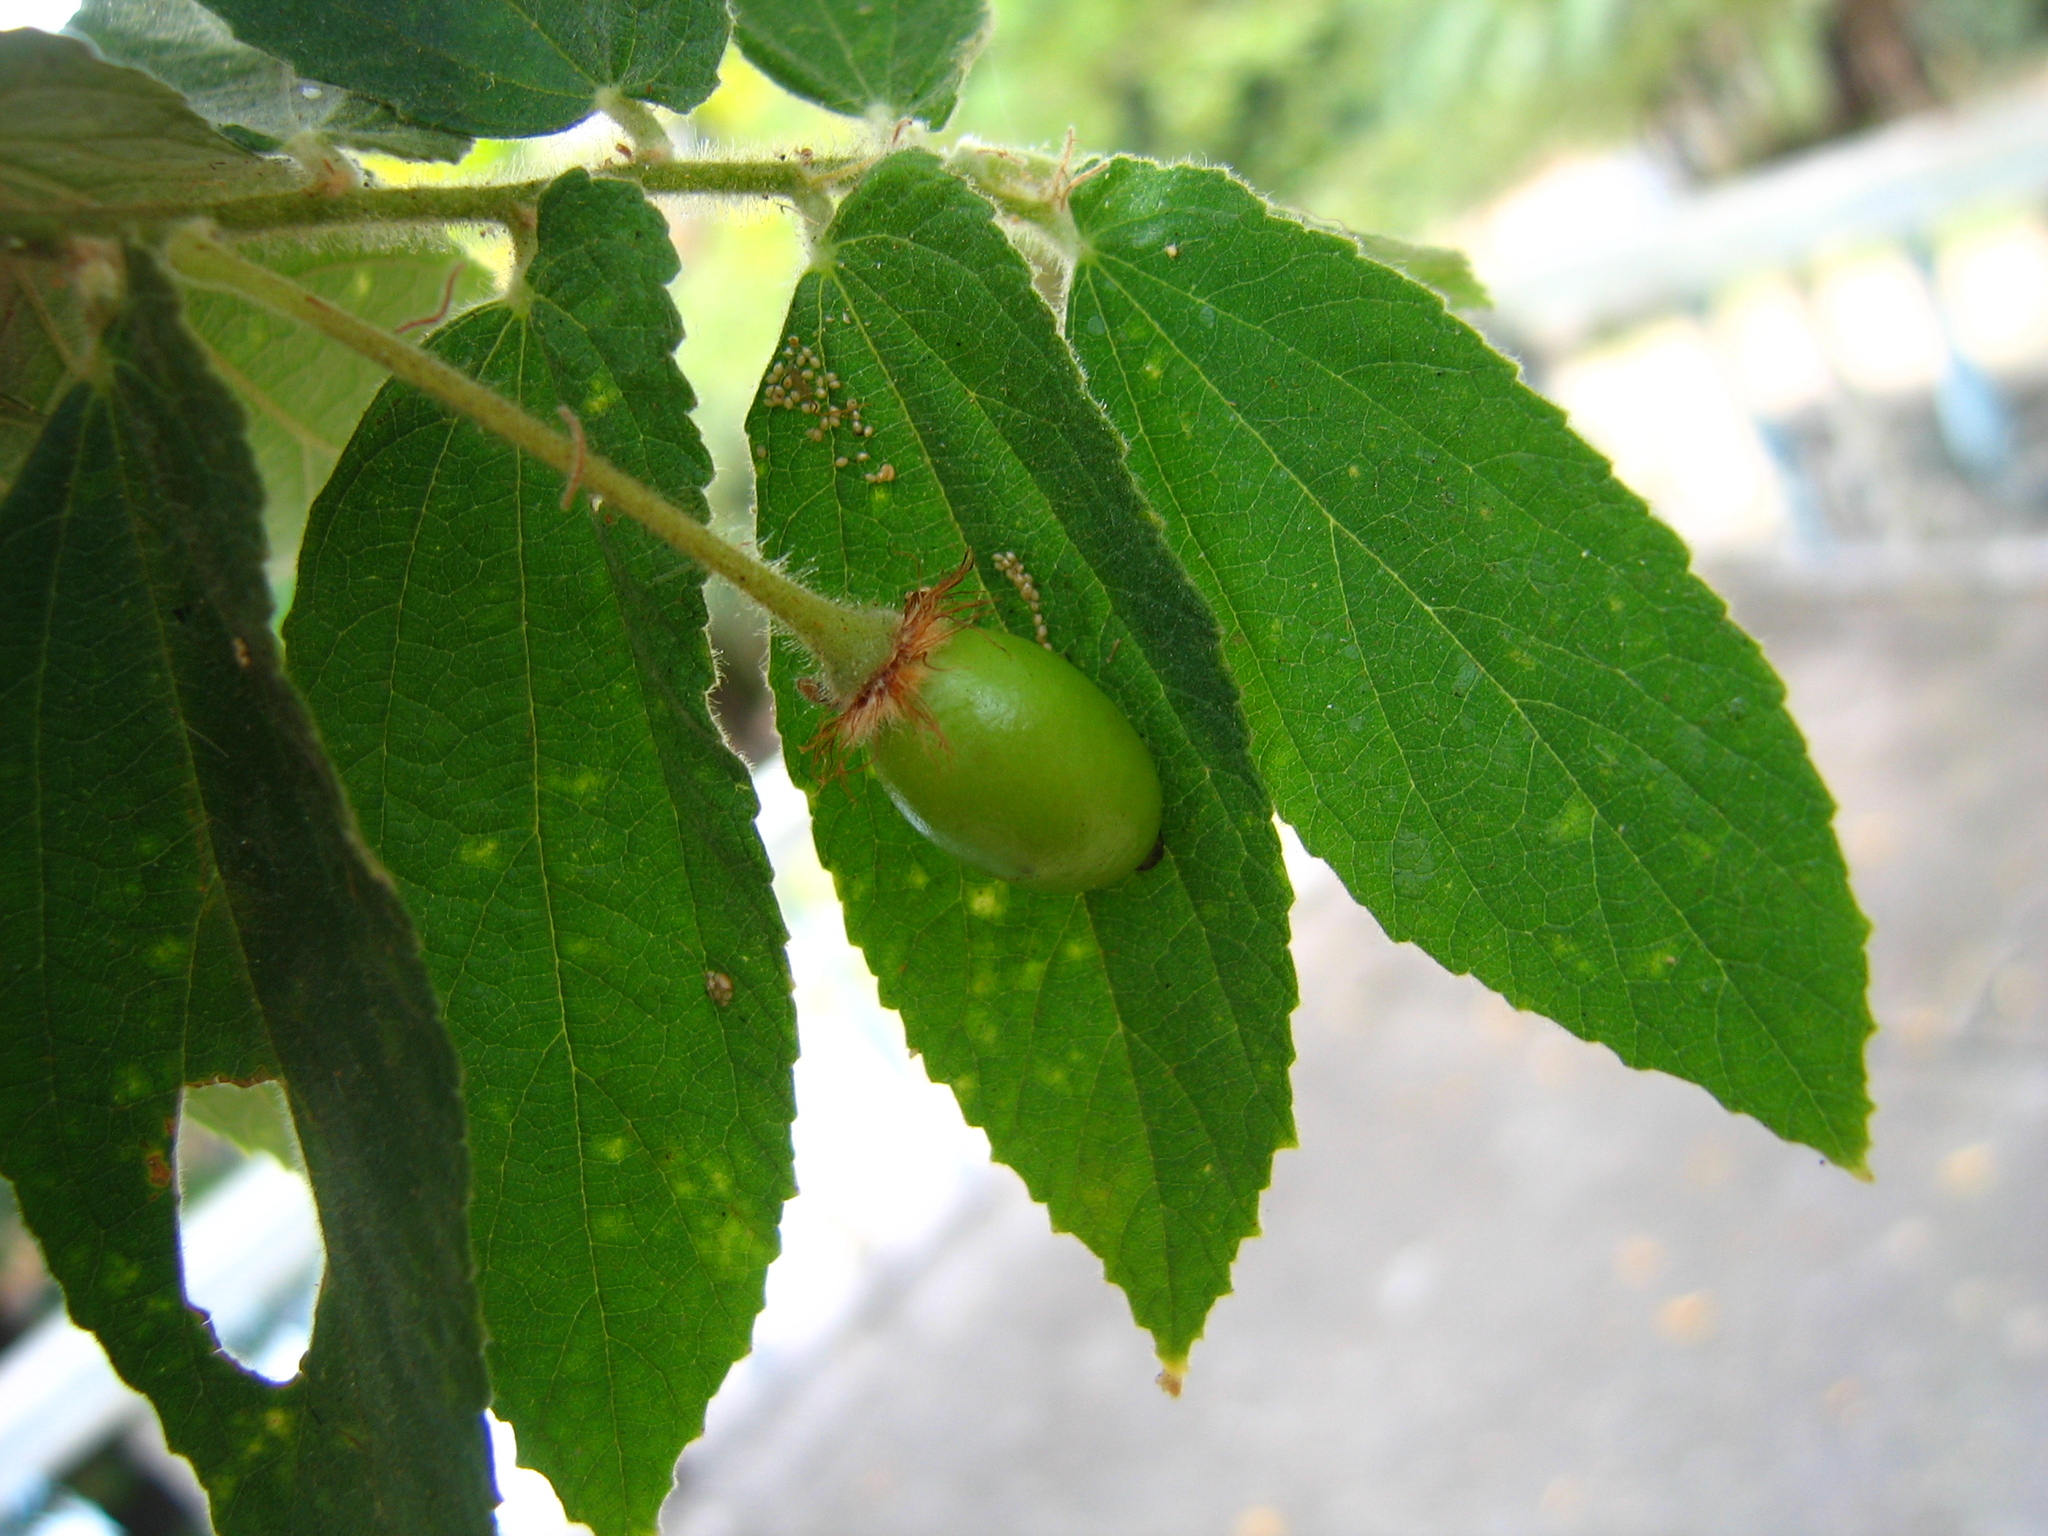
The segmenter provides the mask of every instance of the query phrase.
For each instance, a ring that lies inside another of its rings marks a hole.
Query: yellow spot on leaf
[[[1580,841],[1590,831],[1593,818],[1593,807],[1583,796],[1574,796],[1552,821],[1547,829],[1547,837],[1554,844]]]

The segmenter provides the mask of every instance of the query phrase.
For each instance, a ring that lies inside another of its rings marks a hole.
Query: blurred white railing
[[[1498,306],[1484,320],[1652,506],[1702,554],[1791,554],[1812,570],[1882,579],[1927,573],[2034,583],[2048,546],[2048,76],[1995,96],[1901,121],[1702,188],[1683,187],[1647,146],[1557,165],[1449,235],[1469,249]]]
[[[289,1379],[308,1340],[304,1306],[317,1282],[322,1255],[317,1219],[306,1183],[267,1155],[256,1155],[195,1203],[180,1225],[188,1297],[210,1313],[217,1337],[250,1367],[273,1379]],[[58,1310],[35,1326],[0,1357],[0,1527],[24,1518],[48,1497],[54,1479],[100,1444],[151,1414],[148,1402],[119,1379],[96,1339]]]
[[[928,1082],[904,1049],[900,1021],[880,1005],[863,961],[847,942],[830,878],[815,860],[804,799],[777,761],[756,776],[763,807],[758,825],[773,862],[790,943],[804,1051],[796,1071],[799,1114],[794,1133],[800,1195],[785,1208],[781,1256],[771,1269],[751,1353],[733,1372],[709,1412],[709,1437],[748,1419],[907,1262],[912,1263],[990,1178],[985,1137],[964,1125],[948,1092]],[[306,1345],[321,1255],[317,1219],[304,1180],[258,1154],[195,1203],[181,1226],[187,1297],[210,1313],[223,1344],[253,1370],[277,1380],[290,1378]],[[151,1408],[117,1378],[96,1341],[59,1312],[0,1353],[0,1536],[91,1536],[92,1510],[75,1500],[48,1502],[57,1479],[97,1447],[147,1419]],[[503,1536],[556,1536],[572,1529],[544,1477],[516,1465],[513,1431],[492,1421]]]

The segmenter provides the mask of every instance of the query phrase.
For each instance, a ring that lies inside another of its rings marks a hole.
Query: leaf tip
[[[1835,1140],[1835,1145],[1821,1149],[1831,1162],[1864,1183],[1874,1183],[1874,1175],[1868,1164],[1870,1144],[1869,1123],[1876,1107],[1867,1094],[1867,1078],[1858,1087],[1854,1116]],[[1876,1028],[1873,1022],[1865,1031],[1865,1039]]]
[[[1868,1121],[1875,1107],[1864,1097],[1860,1115],[1837,1135],[1828,1138],[1825,1144],[1817,1138],[1808,1142],[1829,1162],[1863,1183],[1874,1183],[1874,1177],[1867,1160],[1870,1144]]]
[[[1161,1369],[1155,1379],[1156,1384],[1169,1397],[1177,1399],[1181,1396],[1185,1382],[1186,1358],[1182,1356],[1175,1360],[1161,1359]]]

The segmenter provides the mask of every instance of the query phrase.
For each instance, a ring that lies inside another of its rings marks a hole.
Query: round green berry
[[[1093,682],[1061,657],[1023,638],[979,629],[963,629],[933,651],[909,715],[880,729],[870,741],[871,762],[880,781],[905,817],[932,841],[967,864],[1031,889],[1068,894],[1103,887],[1131,875],[1153,852],[1159,840],[1162,796],[1153,757],[1121,711]]]

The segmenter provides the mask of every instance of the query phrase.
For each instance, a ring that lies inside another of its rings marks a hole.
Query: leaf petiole
[[[649,107],[612,87],[608,87],[598,93],[598,108],[629,135],[635,161],[645,165],[662,165],[673,163],[674,145],[666,130]]]
[[[190,223],[176,231],[165,248],[168,261],[184,278],[209,287],[225,288],[317,330],[384,367],[396,377],[558,471],[578,487],[629,516],[673,548],[729,582],[781,621],[818,660],[835,697],[849,698],[891,658],[899,616],[891,610],[847,605],[812,591],[719,536],[651,488],[588,448],[579,431],[562,432],[408,341],[357,318],[278,273],[242,257],[200,225]]]

